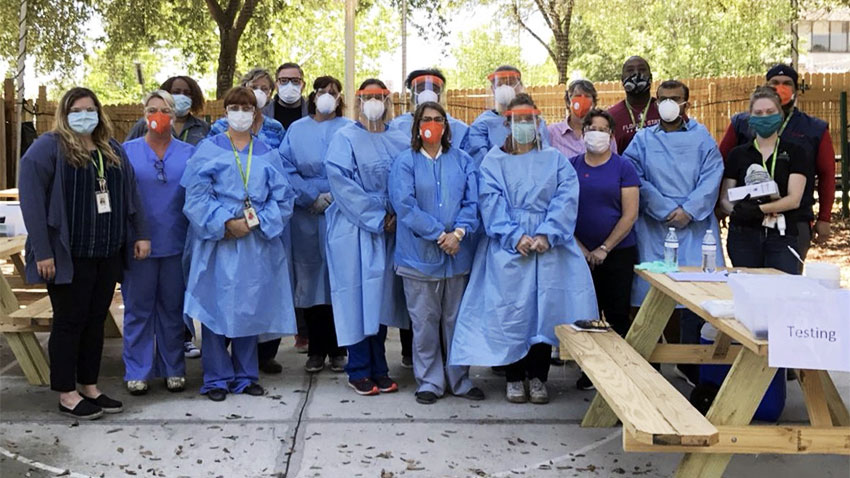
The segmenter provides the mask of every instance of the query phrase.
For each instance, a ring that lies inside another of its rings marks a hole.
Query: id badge
[[[100,192],[96,192],[96,203],[98,215],[99,214],[111,213],[111,207],[109,195],[108,191],[102,191]]]
[[[243,212],[245,219],[249,228],[253,228],[258,227],[260,223],[255,210],[252,205],[249,199],[245,199]]]

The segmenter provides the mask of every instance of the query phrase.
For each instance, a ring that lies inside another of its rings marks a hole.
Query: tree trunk
[[[216,95],[218,99],[223,98],[227,91],[232,88],[235,72],[238,47],[238,38],[234,41],[231,30],[221,30],[220,37],[220,52],[218,62],[216,85]]]

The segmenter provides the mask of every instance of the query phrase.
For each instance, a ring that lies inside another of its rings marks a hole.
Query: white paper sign
[[[827,300],[822,301],[817,310],[812,310],[804,316],[790,317],[778,317],[774,320],[769,320],[768,333],[769,337],[768,350],[770,367],[839,371],[850,372],[850,290],[829,290]]]

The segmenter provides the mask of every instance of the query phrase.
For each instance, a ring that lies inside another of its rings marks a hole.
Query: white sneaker
[[[172,392],[179,392],[184,390],[186,381],[185,382],[185,377],[179,376],[174,376],[172,377],[167,377],[166,382],[167,389]]]
[[[514,403],[527,403],[527,398],[523,381],[517,381],[515,382],[507,382],[506,391],[506,397],[509,402]]]
[[[530,390],[529,394],[530,396],[530,401],[535,404],[545,404],[549,402],[548,390],[547,389],[546,384],[537,378],[532,378],[529,384]]]
[[[187,341],[183,343],[184,350],[184,354],[185,358],[197,358],[201,356],[201,351],[196,347],[192,341]]]
[[[142,380],[131,380],[127,381],[126,385],[128,392],[132,395],[142,395],[148,392],[148,385],[146,381]]]

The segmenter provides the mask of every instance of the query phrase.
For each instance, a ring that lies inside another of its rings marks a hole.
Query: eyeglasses
[[[164,161],[160,159],[154,160],[154,166],[157,172],[156,178],[163,183],[167,183],[167,177],[164,166]]]
[[[441,116],[433,117],[428,116],[424,116],[420,119],[422,123],[434,122],[442,124],[445,123],[445,118]]]
[[[164,114],[168,115],[172,114],[173,110],[170,108],[166,107],[162,108],[152,107],[146,107],[144,111],[145,111],[146,114],[151,115],[160,112]]]
[[[279,77],[278,76],[277,81],[280,85],[285,85],[290,83],[296,86],[300,86],[302,82],[302,79],[297,77]]]
[[[593,132],[602,132],[606,134],[611,134],[611,130],[609,128],[601,127],[596,127],[591,126],[583,128],[585,129],[582,130],[585,132],[595,131]]]
[[[254,106],[250,105],[245,105],[231,104],[226,107],[227,112],[254,112]]]

